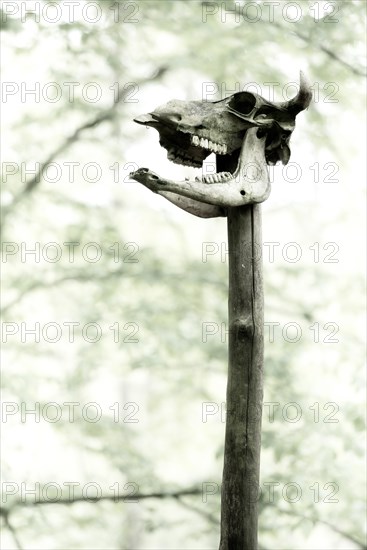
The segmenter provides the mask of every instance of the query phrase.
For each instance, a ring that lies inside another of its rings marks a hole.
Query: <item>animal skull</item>
[[[133,173],[131,177],[167,198],[179,206],[197,215],[225,215],[225,208],[229,206],[238,206],[265,200],[270,192],[270,187],[266,164],[273,165],[280,161],[284,164],[288,163],[290,156],[289,140],[295,127],[295,116],[310,105],[312,93],[303,73],[300,72],[300,90],[294,99],[280,103],[271,103],[255,93],[247,92],[238,92],[220,101],[191,101],[173,100],[149,113],[135,118],[134,122],[155,128],[159,133],[159,142],[167,151],[168,159],[175,163],[200,168],[205,158],[213,152],[217,155],[217,166],[223,165],[236,167],[233,173],[228,170],[202,177],[196,177],[194,181],[173,182],[159,177],[148,169],[142,168]],[[216,208],[205,208],[205,214],[199,214],[203,202]]]

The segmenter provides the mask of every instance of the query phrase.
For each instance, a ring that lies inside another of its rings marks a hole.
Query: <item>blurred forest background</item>
[[[272,168],[272,194],[263,207],[265,302],[265,402],[263,420],[259,541],[261,549],[365,549],[364,411],[365,407],[364,328],[365,58],[365,1],[299,2],[102,1],[80,2],[2,2],[2,174],[3,178],[2,253],[3,287],[2,548],[7,549],[214,549],[218,547],[225,411],[227,290],[226,219],[201,220],[183,212],[128,178],[129,172],[144,165],[165,176],[182,178],[195,171],[169,163],[155,131],[136,125],[132,118],[172,99],[220,99],[255,82],[263,96],[280,102],[295,94],[300,68],[306,73],[314,91],[314,103],[297,118],[290,168]],[[25,13],[37,4],[40,16]]]

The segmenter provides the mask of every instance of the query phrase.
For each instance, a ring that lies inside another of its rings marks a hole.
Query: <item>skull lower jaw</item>
[[[246,134],[239,152],[222,158],[217,164],[223,168],[229,166],[233,172],[221,172],[193,180],[187,178],[183,181],[176,181],[163,178],[147,168],[140,168],[129,177],[141,183],[154,192],[162,195],[175,204],[188,211],[197,210],[197,203],[205,203],[209,205],[215,205],[223,208],[241,206],[248,204],[262,202],[270,195],[270,185],[265,156],[265,136],[258,139],[256,128],[251,128]],[[211,217],[223,214],[211,210]],[[180,202],[182,196],[184,203]]]

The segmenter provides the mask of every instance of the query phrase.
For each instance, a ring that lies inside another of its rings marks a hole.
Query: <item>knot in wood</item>
[[[254,333],[254,326],[252,318],[248,317],[249,318],[238,318],[233,321],[232,326],[233,333],[238,340],[238,341],[243,342],[253,339]]]

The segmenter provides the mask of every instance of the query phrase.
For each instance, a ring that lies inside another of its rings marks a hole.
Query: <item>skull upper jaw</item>
[[[241,121],[240,128],[234,128],[233,132],[223,131],[219,132],[212,128],[206,128],[201,125],[190,127],[154,112],[134,119],[137,123],[155,128],[159,134],[159,143],[167,152],[167,159],[174,163],[197,168],[201,168],[205,159],[214,152],[217,157],[217,163],[221,164],[224,156],[228,159],[230,165],[239,168],[240,151],[248,129],[252,127],[258,127],[258,137],[260,138],[266,135],[265,156],[267,164],[273,165],[280,161],[284,164],[288,163],[290,156],[289,139],[292,131],[283,129],[277,122],[270,120],[249,122]]]
[[[239,167],[237,161],[241,158],[240,151],[249,128],[258,128],[257,136],[261,139],[266,136],[264,155],[267,164],[272,165],[281,162],[286,165],[290,158],[289,140],[295,127],[295,118],[299,112],[308,107],[312,96],[311,88],[301,70],[299,91],[295,97],[283,103],[271,103],[255,93],[239,92],[219,101],[193,101],[173,100],[157,108],[153,112],[133,119],[138,123],[153,127],[159,132],[161,146],[167,150],[169,160],[176,163],[200,168],[207,157],[214,152],[219,160],[224,155],[229,156],[230,164]]]

